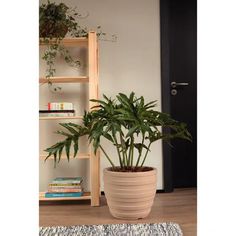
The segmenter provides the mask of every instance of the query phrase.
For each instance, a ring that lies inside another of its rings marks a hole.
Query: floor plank
[[[71,225],[92,224],[105,224],[128,223],[149,223],[172,222],[178,223],[186,236],[193,236],[197,234],[197,215],[196,217],[197,209],[197,189],[177,189],[172,193],[158,193],[155,198],[154,204],[151,213],[147,218],[135,221],[127,221],[115,219],[111,216],[104,196],[101,197],[101,207],[91,207],[89,201],[80,201],[73,203],[64,203],[60,205],[56,203],[52,203],[40,205],[39,210],[39,225],[42,226]]]

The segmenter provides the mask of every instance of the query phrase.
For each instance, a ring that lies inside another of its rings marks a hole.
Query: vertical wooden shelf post
[[[98,99],[99,96],[98,91],[98,48],[97,37],[96,32],[92,31],[90,33],[89,31],[88,42],[88,61],[89,67],[88,65],[89,71],[88,70],[89,75],[89,99]],[[90,145],[90,174],[91,202],[91,206],[99,206],[100,204],[100,158],[99,151],[98,151],[95,156],[92,145],[91,147]],[[97,105],[92,102],[89,102],[89,108],[90,110],[92,106]]]

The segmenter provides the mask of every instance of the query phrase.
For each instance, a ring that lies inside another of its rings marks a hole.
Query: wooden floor
[[[89,201],[79,201],[75,203],[65,203],[62,205],[51,203],[40,205],[39,210],[39,225],[42,226],[70,225],[91,224],[104,224],[127,223],[149,223],[172,222],[178,223],[182,229],[185,236],[192,236],[196,235],[197,221],[196,213],[197,211],[197,193],[196,189],[177,189],[172,193],[158,193],[155,199],[154,205],[150,214],[147,218],[135,221],[127,221],[115,219],[109,214],[109,210],[104,196],[101,197],[101,207],[91,207]]]

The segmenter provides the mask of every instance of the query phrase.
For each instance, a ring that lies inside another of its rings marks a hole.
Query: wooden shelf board
[[[88,38],[84,37],[79,37],[81,38],[65,38],[60,41],[60,45],[61,44],[65,46],[87,46],[88,44]],[[39,45],[41,46],[45,46],[48,44],[41,41],[43,41],[43,38],[40,38]],[[57,39],[51,39],[50,41],[49,39],[49,44],[55,44],[56,40]]]
[[[39,79],[39,83],[48,83],[48,81],[49,81],[53,83],[88,83],[89,81],[89,77],[87,76],[79,76],[77,77],[50,77],[50,79],[44,77],[40,78]]]
[[[79,119],[83,119],[83,116],[72,116],[70,117],[39,117],[39,120],[64,120]]]
[[[91,195],[90,192],[84,192],[82,196],[80,197],[62,197],[50,198],[46,198],[45,196],[45,192],[40,192],[39,195],[39,201],[57,201],[64,200],[62,201],[67,200],[87,200],[91,199]]]
[[[81,153],[77,154],[75,158],[72,156],[70,156],[70,159],[88,159],[90,158],[90,154],[88,153]],[[61,159],[67,159],[67,156],[64,154],[62,154]],[[40,159],[45,159],[47,155],[40,155]],[[55,157],[51,156],[47,159],[52,159]]]

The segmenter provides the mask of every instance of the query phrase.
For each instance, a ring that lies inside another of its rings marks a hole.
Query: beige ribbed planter
[[[150,213],[153,203],[156,191],[157,177],[157,171],[154,167],[152,170],[143,172],[115,172],[108,170],[111,168],[107,168],[103,170],[104,186],[104,190],[110,212],[114,217],[124,219],[134,219],[145,218]]]

